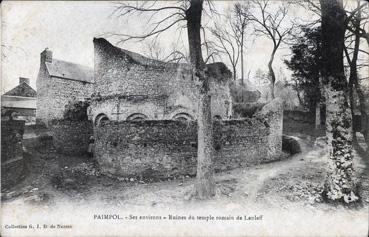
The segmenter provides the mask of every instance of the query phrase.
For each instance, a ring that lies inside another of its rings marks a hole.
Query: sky
[[[112,33],[128,33],[134,35],[141,34],[150,29],[151,25],[147,23],[149,17],[144,15],[122,18],[112,15],[117,2],[97,1],[73,1],[4,1],[1,5],[3,58],[2,59],[2,94],[16,86],[20,77],[26,77],[31,79],[31,86],[36,89],[36,79],[39,68],[40,54],[45,48],[49,48],[53,53],[53,57],[62,60],[78,63],[93,68],[94,55],[93,48],[93,37],[105,37],[115,45],[119,39],[115,37],[107,37]],[[252,76],[258,68],[266,70],[272,46],[269,40],[264,37],[251,37],[252,29],[247,31],[248,37],[246,48],[245,63],[246,72],[251,71]],[[182,43],[186,45],[186,31],[182,30],[181,38],[176,27],[161,36],[159,40],[160,45],[168,50],[173,41],[180,39]],[[285,74],[289,77],[290,73],[281,60],[290,56],[288,46],[283,46],[276,56],[274,67],[276,72],[282,67]],[[293,6],[289,12],[289,17],[311,19],[311,15],[304,8]],[[139,53],[145,53],[145,48],[141,42],[128,42],[117,46]],[[214,5],[219,12],[223,14],[231,8],[234,2],[230,1],[215,1]],[[204,24],[212,24],[212,19],[204,17]],[[158,14],[158,19],[163,16]],[[226,59],[222,60],[227,63]]]

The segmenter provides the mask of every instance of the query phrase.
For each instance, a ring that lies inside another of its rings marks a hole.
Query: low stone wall
[[[256,117],[260,117],[265,119],[269,126],[270,133],[268,136],[268,142],[267,146],[268,152],[268,156],[274,156],[278,154],[282,149],[282,144],[283,122],[283,102],[280,98],[276,98],[270,102],[265,105],[262,109],[255,114]]]
[[[196,174],[197,140],[197,122],[187,122],[168,120],[157,120],[155,121],[133,121],[109,122],[94,128],[95,138],[95,156],[103,172],[124,177],[140,177],[150,178],[167,177],[187,174],[192,175]],[[282,149],[282,111],[261,114],[257,117],[240,120],[214,121],[214,147],[215,151],[214,158],[215,171],[229,170],[238,167],[249,166],[272,161],[280,158],[280,153]]]
[[[59,120],[54,120],[50,128],[52,134],[54,147],[59,153],[71,155],[81,155],[86,154],[88,148],[89,138],[93,133],[92,121],[81,121]]]
[[[6,188],[10,186],[14,185],[20,181],[24,173],[25,169],[25,163],[23,157],[23,148],[22,139],[24,131],[25,121],[2,121],[1,126],[1,182],[2,188]]]
[[[12,162],[7,162],[1,165],[1,190],[7,189],[17,184],[22,180],[24,179],[26,172],[26,163],[24,159],[20,158],[21,159],[17,159],[10,161]]]

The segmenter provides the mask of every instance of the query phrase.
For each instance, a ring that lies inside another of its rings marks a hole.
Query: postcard
[[[2,1],[1,9],[1,236],[295,236],[368,236],[369,204],[369,53],[369,2],[361,0],[316,0],[293,1],[263,0],[235,1],[183,0],[179,1]]]

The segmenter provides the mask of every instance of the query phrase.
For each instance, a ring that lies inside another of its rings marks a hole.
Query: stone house
[[[40,55],[40,67],[36,82],[37,92],[37,101],[36,122],[48,125],[52,119],[62,119],[66,104],[71,100],[84,100],[90,97],[93,91],[93,84],[94,80],[93,75],[93,69],[85,66],[60,60],[53,58],[53,52],[46,48]]]
[[[26,124],[30,124],[35,123],[36,111],[36,104],[37,94],[35,90],[29,85],[31,79],[27,78],[19,77],[19,85],[9,91],[5,93],[1,96],[1,102],[2,114],[6,117],[15,115],[17,119],[21,120],[25,120]]]
[[[106,40],[102,38],[95,38],[94,41],[94,96],[88,113],[91,120],[97,125],[104,120],[122,121],[123,120],[161,120],[165,119],[194,120],[197,116],[197,98],[198,94],[197,89],[192,79],[191,67],[187,64],[167,63],[147,58],[141,55],[114,46]],[[207,71],[210,76],[210,82],[212,98],[212,114],[217,117],[225,119],[230,117],[232,112],[232,105],[229,87],[229,81],[231,77],[231,73],[223,63],[207,64]]]

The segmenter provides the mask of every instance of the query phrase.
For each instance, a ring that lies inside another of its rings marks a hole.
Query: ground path
[[[263,222],[246,224],[233,222],[211,223],[193,222],[189,227],[182,222],[172,222],[168,225],[161,221],[167,235],[174,235],[180,231],[186,235],[203,233],[221,236],[238,234],[240,230],[251,235],[260,235],[260,228],[264,230],[263,235],[284,236],[293,233],[303,235],[321,235],[326,236],[330,234],[346,236],[347,234],[366,233],[367,229],[369,194],[367,165],[358,157],[356,164],[358,174],[366,185],[362,186],[364,205],[355,209],[323,203],[319,198],[326,173],[325,152],[320,148],[310,146],[308,140],[303,139],[299,141],[302,146],[302,152],[287,159],[257,166],[242,168],[216,174],[217,194],[212,200],[204,201],[193,200],[189,198],[195,179],[190,177],[153,183],[133,182],[114,179],[103,176],[96,176],[84,159],[78,161],[78,157],[60,157],[60,155],[47,153],[33,153],[33,164],[30,176],[17,188],[23,191],[2,203],[3,212],[14,213],[2,221],[12,223],[16,221],[45,218],[45,223],[54,220],[65,223],[78,223],[79,230],[85,234],[104,235],[104,225],[111,231],[121,232],[121,226],[107,222],[93,222],[93,216],[97,213],[118,213],[122,215],[138,214],[147,215],[183,215],[218,216],[252,215],[263,216]],[[87,167],[82,175],[68,181],[68,185],[61,188],[55,188],[57,174],[61,169],[66,171],[75,166]],[[158,222],[147,222],[142,229],[152,235],[162,235],[157,228]],[[136,233],[135,225],[124,225],[125,234]],[[57,232],[52,234],[63,236],[63,232]],[[345,223],[345,225],[332,225],[332,223]]]

